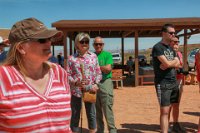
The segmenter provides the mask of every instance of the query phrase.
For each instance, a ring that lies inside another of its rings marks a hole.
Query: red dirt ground
[[[125,86],[122,90],[122,88],[116,89],[114,91],[115,96],[114,99],[114,110],[116,126],[118,130],[118,133],[155,133],[160,132],[159,119],[159,107],[154,86],[149,86],[129,87]],[[186,128],[188,133],[196,132],[197,128],[198,119],[200,116],[200,95],[198,89],[198,85],[185,85],[184,90],[181,101],[180,110],[179,120],[182,125]],[[86,119],[85,112],[83,112],[83,133],[87,133],[88,132],[87,127],[87,123]],[[107,130],[104,132],[108,133]]]

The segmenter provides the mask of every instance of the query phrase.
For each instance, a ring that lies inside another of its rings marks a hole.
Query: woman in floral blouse
[[[75,133],[79,132],[79,126],[78,128],[80,117],[80,115],[82,103],[82,92],[85,91],[96,92],[98,88],[97,85],[100,81],[102,77],[101,72],[96,54],[93,53],[89,51],[89,44],[90,38],[88,34],[84,33],[80,33],[76,36],[75,41],[75,49],[78,51],[73,55],[69,56],[68,61],[68,68],[71,91],[72,92],[71,105],[72,110],[71,127],[73,133]],[[91,133],[95,133],[96,127],[96,112],[95,103],[93,103],[85,102],[85,107],[87,116],[89,132]]]

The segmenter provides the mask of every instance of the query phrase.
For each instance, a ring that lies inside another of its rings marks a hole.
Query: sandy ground
[[[118,133],[153,133],[160,132],[159,119],[159,107],[154,86],[147,86],[131,87],[133,86],[127,84],[127,87],[125,84],[124,88],[114,89],[114,95],[115,93],[114,102],[114,110],[116,126],[118,130]],[[181,101],[179,120],[182,125],[186,128],[188,133],[195,132],[197,128],[198,118],[200,115],[200,95],[198,89],[198,85],[185,85],[184,90]],[[87,133],[88,132],[87,127],[87,123],[85,113],[84,111],[83,116],[83,133]],[[107,130],[104,132],[108,133]]]

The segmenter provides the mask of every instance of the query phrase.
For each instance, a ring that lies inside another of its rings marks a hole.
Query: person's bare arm
[[[107,73],[111,72],[112,68],[111,64],[109,64],[105,66],[100,66],[101,71],[106,74],[109,74]]]
[[[178,58],[176,57],[175,56],[174,60],[169,60],[171,61],[167,60],[167,58],[163,55],[157,57],[161,63],[160,67],[163,71],[164,70],[168,68],[174,68],[172,67],[176,68],[180,66],[180,62]]]

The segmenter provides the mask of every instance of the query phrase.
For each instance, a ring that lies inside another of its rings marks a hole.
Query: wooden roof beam
[[[123,37],[125,37],[131,34],[132,33],[134,32],[132,31],[127,31],[123,33],[122,36]]]
[[[109,32],[109,37],[111,34],[111,29]]]
[[[195,34],[199,34],[200,32],[200,30],[199,29],[195,29],[197,30],[194,30],[186,34],[188,36],[194,35]],[[178,35],[179,37],[184,36],[184,32],[183,34]]]

